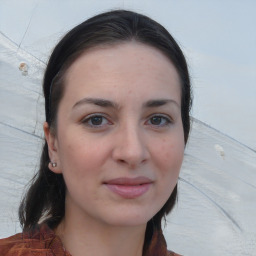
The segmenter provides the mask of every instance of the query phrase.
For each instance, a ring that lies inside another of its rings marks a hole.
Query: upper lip
[[[104,182],[104,184],[115,185],[130,185],[130,186],[134,185],[138,185],[151,183],[153,182],[152,180],[148,178],[143,176],[139,176],[139,177],[132,178],[124,177],[117,178],[108,180],[109,181]]]

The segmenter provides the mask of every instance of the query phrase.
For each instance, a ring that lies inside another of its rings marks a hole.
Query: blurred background
[[[128,9],[148,15],[166,27],[180,45],[188,61],[194,93],[193,118],[193,127],[179,181],[179,200],[177,206],[167,220],[165,231],[168,248],[184,255],[256,255],[256,101],[256,35],[255,31],[256,19],[256,0],[233,1],[227,0],[220,1],[190,0],[162,0],[158,1],[148,0],[101,1],[41,0],[0,0],[0,183],[0,237],[8,236],[20,231],[17,215],[17,207],[26,185],[37,169],[43,137],[42,126],[44,115],[41,81],[46,63],[53,47],[68,30],[90,17],[101,12],[116,9]]]

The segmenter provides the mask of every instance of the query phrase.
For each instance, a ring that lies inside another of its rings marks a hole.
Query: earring
[[[55,162],[51,162],[52,167],[57,167],[57,163]]]

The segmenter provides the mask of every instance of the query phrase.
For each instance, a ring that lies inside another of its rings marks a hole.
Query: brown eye
[[[171,119],[169,117],[161,115],[156,115],[154,116],[153,116],[149,119],[147,123],[152,126],[161,127],[167,126],[171,123]]]
[[[102,128],[108,125],[112,125],[111,124],[108,120],[108,119],[104,117],[105,116],[98,114],[94,114],[96,115],[92,115],[88,116],[83,120],[82,121],[83,124],[89,127],[95,128],[99,128],[103,127]]]
[[[101,125],[103,120],[103,117],[101,116],[94,116],[90,118],[90,121],[91,125]]]
[[[162,121],[162,117],[156,116],[153,117],[149,120],[151,120],[151,124],[156,125],[160,125]]]

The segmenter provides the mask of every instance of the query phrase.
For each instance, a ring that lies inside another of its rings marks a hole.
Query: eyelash
[[[103,114],[100,113],[94,114],[88,116],[80,122],[83,123],[85,125],[89,127],[98,129],[104,127],[106,124],[94,125],[96,124],[89,123],[92,122],[92,119],[97,117],[102,119],[103,121],[103,119],[107,121],[107,126],[108,125],[112,125],[112,124]]]
[[[157,114],[156,115],[152,115],[148,120],[147,122],[151,120],[151,122],[153,118],[161,118],[161,122],[163,120],[165,120],[164,124],[157,125],[151,124],[150,125],[154,127],[159,128],[168,126],[172,123],[173,123],[172,119],[169,117],[165,115]]]
[[[96,113],[88,116],[80,122],[89,127],[99,129],[104,127],[107,125],[112,125],[112,121],[111,123],[104,115],[100,113]],[[173,122],[171,118],[165,115],[157,114],[150,116],[149,119],[147,119],[146,123],[150,122],[154,118],[161,118],[161,123],[164,119],[164,124],[148,124],[151,126],[155,128],[159,128],[168,126]],[[104,124],[92,124],[92,119],[94,118],[101,118],[101,120],[106,120],[106,123]]]

